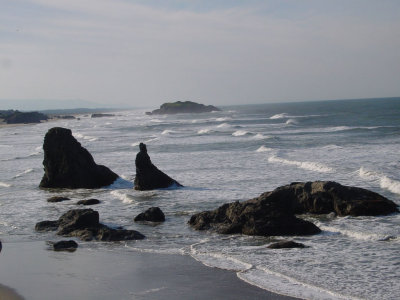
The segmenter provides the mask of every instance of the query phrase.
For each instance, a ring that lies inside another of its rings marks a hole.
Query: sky
[[[29,99],[89,101],[105,106],[156,107],[165,102],[189,100],[207,104],[221,105],[335,99],[367,98],[400,96],[400,0],[229,0],[187,0],[0,0],[0,99],[12,101]]]

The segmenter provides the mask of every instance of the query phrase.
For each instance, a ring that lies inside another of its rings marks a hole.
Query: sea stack
[[[170,177],[166,174],[161,171],[155,166],[153,165],[147,152],[147,148],[145,144],[141,143],[139,144],[140,151],[137,155],[135,160],[136,168],[136,176],[134,182],[134,186],[135,190],[150,190],[162,188],[167,188],[173,186],[177,186],[181,187],[182,185],[178,182]]]
[[[45,188],[98,188],[112,184],[119,176],[105,166],[96,164],[91,154],[73,137],[70,129],[56,127],[50,129],[45,135],[43,147],[44,153],[44,159],[43,163],[45,173],[40,183],[40,187]]]

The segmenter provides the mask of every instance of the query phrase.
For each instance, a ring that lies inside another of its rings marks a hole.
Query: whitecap
[[[165,135],[171,134],[176,132],[172,130],[165,130],[160,134]]]
[[[268,161],[274,163],[280,163],[288,165],[293,165],[300,168],[312,171],[320,172],[325,173],[334,171],[334,169],[321,163],[317,162],[303,161],[305,162],[287,160],[276,156],[272,156],[268,158]]]
[[[263,146],[259,147],[256,151],[257,152],[269,152],[274,150],[274,149]]]
[[[6,183],[2,182],[0,182],[0,187],[11,187],[11,184]]]
[[[400,194],[400,181],[389,178],[387,175],[367,169],[363,167],[361,167],[358,171],[359,176],[364,179],[376,181],[378,181],[381,188],[386,189],[393,193]]]
[[[33,172],[34,169],[28,169],[14,176],[14,178],[17,178],[29,173]]]
[[[110,194],[111,194],[116,197],[124,203],[129,203],[127,204],[133,203],[135,202],[135,198],[131,195],[127,193],[116,190],[113,191],[112,190]]]
[[[231,126],[227,123],[223,123],[218,125],[217,124],[217,128],[224,128],[229,127]]]
[[[243,130],[239,130],[234,132],[231,134],[234,136],[243,136],[249,133],[249,132]]]
[[[276,114],[270,117],[270,119],[280,119],[287,118],[288,116],[288,114],[286,113],[282,113],[280,114]]]
[[[207,128],[206,129],[202,129],[197,132],[199,134],[206,134],[211,132],[211,129]]]
[[[299,123],[294,119],[288,119],[285,123],[285,124],[290,125],[295,125]]]
[[[266,136],[260,133],[258,133],[251,138],[258,140],[267,139],[271,138],[271,136]]]
[[[224,122],[232,119],[228,117],[219,117],[221,118],[217,118],[216,121],[219,122]]]

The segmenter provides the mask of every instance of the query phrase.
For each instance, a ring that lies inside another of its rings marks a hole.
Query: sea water
[[[69,209],[78,208],[75,204],[80,199],[97,198],[103,202],[93,208],[99,211],[101,222],[111,226],[123,226],[128,229],[136,229],[147,236],[145,240],[111,244],[112,252],[140,251],[189,255],[209,266],[236,271],[239,278],[249,283],[274,292],[306,299],[400,299],[400,215],[369,217],[300,216],[322,228],[322,234],[306,237],[294,236],[294,240],[305,244],[310,248],[270,250],[267,245],[284,237],[256,237],[240,235],[221,235],[214,233],[193,230],[186,224],[192,214],[206,210],[212,210],[225,203],[253,198],[264,192],[295,181],[334,180],[342,184],[366,188],[380,193],[400,205],[400,99],[359,100],[270,104],[223,107],[222,112],[160,116],[146,116],[144,110],[122,111],[111,117],[95,118],[81,115],[79,120],[60,120],[28,126],[9,126],[0,128],[0,240],[10,242],[57,239],[54,233],[38,233],[34,231],[35,223],[44,220],[54,220]],[[97,163],[105,165],[121,176],[112,186],[94,190],[78,189],[43,190],[38,188],[43,172],[43,138],[48,129],[56,126],[70,128],[78,141],[90,151]],[[152,162],[160,169],[181,183],[186,187],[141,192],[133,190],[135,171],[134,161],[140,141],[146,143]],[[135,223],[133,219],[139,213],[152,206],[159,206],[166,215],[166,222],[155,226]],[[73,200],[60,203],[48,203],[46,199],[55,195],[64,195]],[[101,247],[102,243],[86,243],[84,247]]]

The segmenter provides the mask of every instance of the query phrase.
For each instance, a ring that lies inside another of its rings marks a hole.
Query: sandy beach
[[[277,295],[246,283],[238,279],[235,272],[206,267],[189,256],[170,254],[159,254],[120,250],[114,245],[99,244],[99,248],[86,248],[83,242],[76,252],[56,252],[49,250],[45,241],[4,243],[0,257],[0,299],[25,299],[29,300],[64,299],[295,299],[288,297]]]

